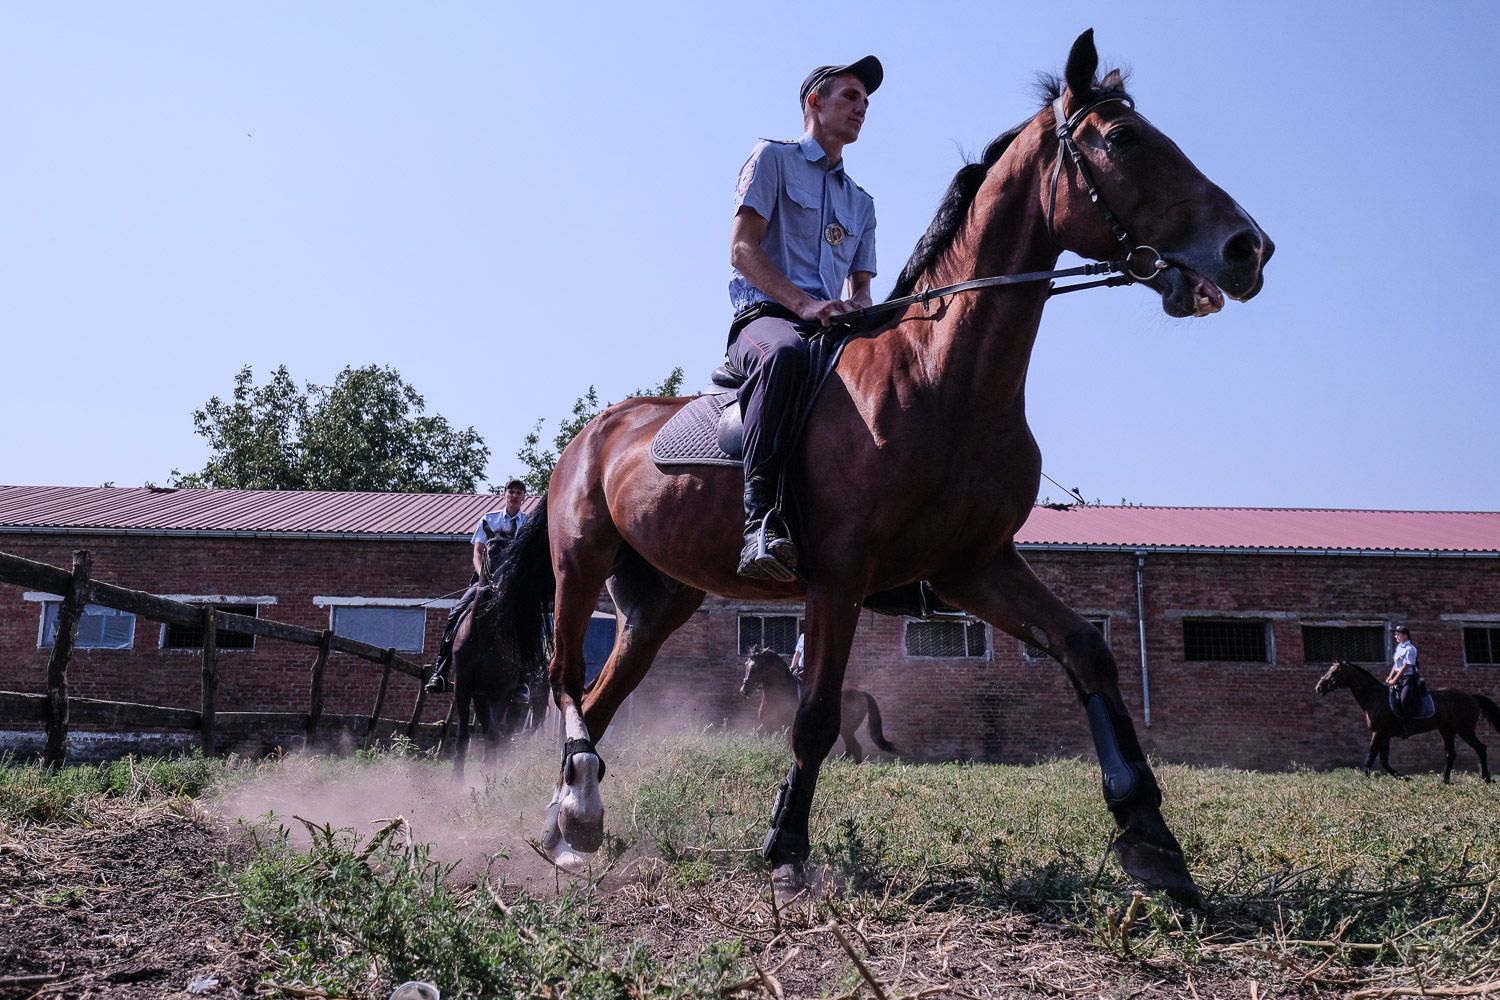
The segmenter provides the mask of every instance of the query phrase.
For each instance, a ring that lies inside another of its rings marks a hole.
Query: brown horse
[[[654,436],[686,399],[629,399],[599,414],[560,455],[545,500],[508,555],[501,595],[518,643],[540,647],[541,603],[555,592],[556,636],[549,677],[566,729],[562,771],[541,839],[555,859],[571,863],[603,842],[602,760],[595,745],[670,635],[688,620],[708,592],[744,600],[805,600],[807,669],[791,740],[794,762],[777,796],[764,849],[778,891],[793,892],[805,885],[809,814],[822,762],[839,735],[842,678],[865,596],[926,578],[942,600],[1048,652],[1067,669],[1091,727],[1103,775],[1104,799],[1121,827],[1112,846],[1127,873],[1188,902],[1201,901],[1179,845],[1160,814],[1161,794],[1120,695],[1115,660],[1098,631],[1054,596],[1031,571],[1013,543],[1038,494],[1041,456],[1025,419],[1025,377],[1049,288],[1042,282],[951,296],[928,307],[913,303],[853,336],[811,408],[803,441],[788,467],[807,545],[806,578],[786,583],[746,580],[735,573],[742,529],[742,473],[737,467],[657,468],[648,454]],[[1050,81],[1056,99],[990,144],[982,161],[962,168],[891,294],[991,275],[1051,270],[1064,249],[1094,259],[1119,258],[1141,243],[1163,266],[1142,277],[1171,316],[1204,315],[1257,294],[1274,244],[1234,200],[1203,176],[1174,143],[1135,110],[1117,70],[1100,79],[1091,30],[1074,42],[1063,78]],[[594,686],[584,693],[584,636],[601,588],[607,585],[620,619],[615,646]]]
[[[757,719],[762,729],[769,731],[788,729],[794,724],[800,698],[798,681],[792,674],[787,661],[771,649],[762,647],[751,650],[744,664],[745,672],[741,687],[741,696],[748,697],[758,690],[761,696],[757,711]],[[863,748],[857,738],[857,729],[868,718],[868,735],[879,748],[889,753],[895,753],[896,749],[884,736],[880,709],[874,697],[865,691],[854,688],[844,688],[841,694],[840,729],[848,756],[857,764],[864,759]]]
[[[1402,722],[1389,708],[1389,689],[1365,669],[1342,659],[1333,663],[1314,687],[1320,696],[1339,688],[1347,688],[1354,696],[1365,716],[1370,735],[1370,745],[1363,769],[1368,776],[1377,755],[1384,769],[1393,776],[1402,777],[1389,763],[1389,747],[1392,736],[1401,738],[1436,730],[1442,735],[1446,754],[1443,781],[1449,784],[1456,755],[1454,736],[1459,735],[1476,752],[1484,782],[1491,782],[1486,745],[1476,737],[1476,728],[1481,714],[1500,732],[1500,706],[1487,697],[1454,689],[1437,688],[1430,691],[1435,709],[1433,717]]]

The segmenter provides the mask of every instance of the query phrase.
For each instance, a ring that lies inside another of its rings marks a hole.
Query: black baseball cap
[[[525,483],[519,479],[513,479],[506,483],[505,488],[507,490],[514,488],[525,490]]]
[[[854,76],[860,80],[868,94],[873,94],[883,81],[883,68],[879,60],[873,55],[868,55],[858,61],[844,65],[829,65],[817,67],[806,78],[800,88],[799,107],[805,107],[808,96],[821,84],[830,78],[846,74]]]

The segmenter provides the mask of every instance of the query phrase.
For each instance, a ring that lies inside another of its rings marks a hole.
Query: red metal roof
[[[350,535],[469,537],[481,516],[504,505],[502,497],[492,494],[434,494],[87,487],[38,487],[0,486],[0,530],[92,530],[137,532]]]
[[[1038,505],[1016,537],[1019,544],[1043,545],[1256,550],[1435,552],[1500,553],[1500,512],[1448,512],[1306,509],[1081,506],[1058,509]]]
[[[0,486],[0,532],[45,530],[159,532],[468,537],[481,515],[502,506],[498,495],[271,491],[140,488]],[[1434,552],[1500,554],[1500,512],[1439,512],[1306,509],[1081,506],[1059,509],[1037,506],[1016,538],[1021,545],[1317,551]]]

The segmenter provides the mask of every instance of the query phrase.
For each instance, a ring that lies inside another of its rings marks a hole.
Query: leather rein
[[[1048,296],[1098,287],[1116,287],[1149,280],[1169,266],[1154,248],[1144,244],[1136,246],[1119,259],[1095,262],[1064,269],[977,278],[937,288],[925,286],[912,294],[832,317],[831,325],[848,325],[916,303],[926,310],[930,302],[961,292],[1080,276],[1111,275],[1105,278],[1049,288]],[[1053,236],[1053,221],[1058,183],[1065,155],[1075,165],[1085,185],[1091,202],[1099,206],[1117,241],[1123,246],[1131,245],[1130,237],[1120,220],[1103,199],[1084,158],[1073,137],[1073,131],[1082,119],[1101,105],[1118,101],[1133,109],[1133,103],[1125,94],[1108,94],[1085,105],[1069,116],[1064,115],[1063,97],[1059,96],[1051,103],[1060,147],[1051,176],[1046,220],[1049,236]]]

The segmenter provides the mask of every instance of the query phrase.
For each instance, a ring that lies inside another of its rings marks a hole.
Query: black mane
[[[900,273],[888,298],[893,299],[912,294],[918,279],[951,246],[986,175],[1030,121],[1029,119],[993,139],[979,161],[969,163],[960,168],[943,197],[934,218]],[[1039,76],[1036,90],[1044,108],[1063,93],[1065,85],[1060,76],[1051,73]],[[1106,92],[1124,93],[1124,75],[1117,69],[1095,84],[1093,96]]]

